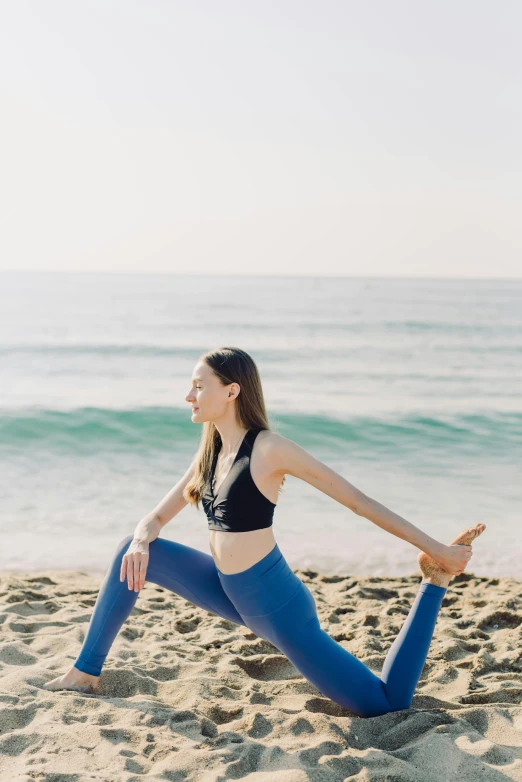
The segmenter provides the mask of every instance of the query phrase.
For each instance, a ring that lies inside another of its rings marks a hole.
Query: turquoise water
[[[482,520],[489,528],[476,545],[470,569],[478,575],[510,575],[521,579],[522,434],[522,281],[360,278],[319,278],[39,273],[0,273],[0,531],[2,535],[1,569],[59,568],[104,571],[116,543],[131,531],[183,475],[198,445],[201,424],[191,422],[190,405],[183,399],[190,388],[191,372],[201,353],[220,345],[238,346],[250,352],[259,367],[272,428],[293,439],[362,490],[437,539],[448,542],[463,527]],[[357,515],[304,482],[288,475],[275,513],[274,534],[291,567],[312,567],[330,573],[405,575],[416,571],[417,549]],[[163,529],[161,535],[210,552],[204,512],[187,507]]]

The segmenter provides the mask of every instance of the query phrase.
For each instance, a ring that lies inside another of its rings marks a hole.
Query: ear
[[[235,394],[233,393],[237,388],[237,392],[236,397],[238,396],[240,391],[240,387],[239,384],[235,383],[232,383],[234,384],[230,384],[234,387],[231,392],[230,390],[228,396],[232,396]]]

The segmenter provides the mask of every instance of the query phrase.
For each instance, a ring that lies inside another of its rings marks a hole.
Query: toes
[[[480,535],[481,535],[485,528],[485,525],[481,524],[477,524],[472,530],[473,536],[473,540],[479,536]]]
[[[473,540],[477,538],[485,529],[485,525],[481,524],[478,524],[473,527],[466,529],[455,538],[450,545],[467,545],[471,544]]]

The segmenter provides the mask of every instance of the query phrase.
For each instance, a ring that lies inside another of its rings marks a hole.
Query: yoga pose
[[[409,707],[426,659],[442,600],[453,575],[462,573],[472,555],[471,542],[486,529],[483,523],[464,530],[448,545],[442,544],[370,497],[291,440],[269,429],[259,373],[253,359],[241,349],[224,347],[203,355],[196,365],[187,401],[192,405],[192,420],[203,425],[200,446],[187,472],[151,513],[141,520],[134,533],[119,542],[100,589],[82,647],[71,670],[44,685],[48,690],[68,689],[97,694],[102,667],[119,630],[129,616],[146,581],[153,582],[212,613],[245,626],[277,647],[322,694],[358,715],[372,717]],[[423,576],[418,592],[400,631],[388,651],[380,677],[320,628],[313,594],[288,565],[273,536],[272,521],[279,491],[287,474],[300,478],[356,513],[421,550],[418,561]],[[212,556],[183,544],[159,538],[160,530],[190,502],[198,508],[201,500],[208,520]]]

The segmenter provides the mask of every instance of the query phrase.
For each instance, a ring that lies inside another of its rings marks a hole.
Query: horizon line
[[[22,274],[26,273],[47,274],[74,274],[114,276],[169,276],[192,277],[213,277],[276,278],[305,279],[309,278],[318,279],[391,279],[414,280],[430,280],[507,281],[522,281],[522,275],[518,277],[469,276],[421,275],[387,275],[383,274],[365,275],[339,275],[317,274],[249,274],[234,272],[203,272],[197,273],[193,272],[159,271],[130,271],[72,270],[50,269],[0,269],[0,274]]]

